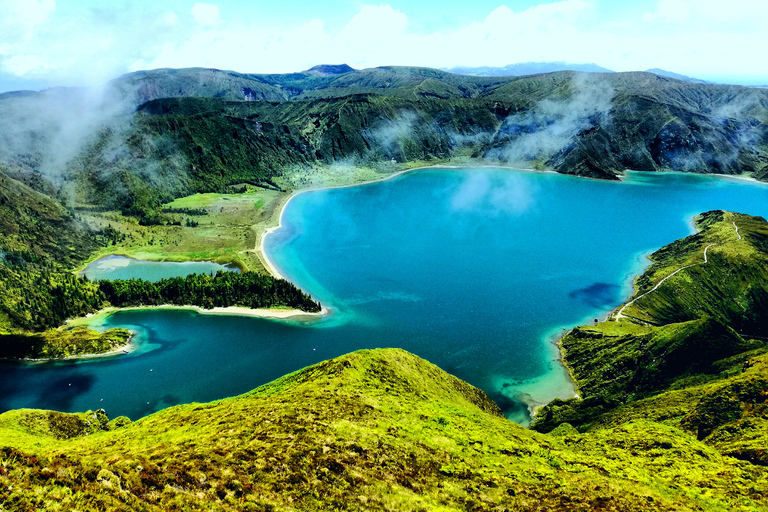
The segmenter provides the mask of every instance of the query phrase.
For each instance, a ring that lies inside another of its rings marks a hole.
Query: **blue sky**
[[[413,65],[435,67],[470,66],[500,66],[520,62],[541,61],[592,62],[616,71],[643,70],[656,67],[708,80],[755,85],[768,84],[768,64],[762,53],[768,46],[768,2],[761,0],[653,0],[649,1],[565,0],[552,2],[481,0],[390,1],[230,0],[199,2],[185,0],[114,2],[87,0],[0,0],[0,91],[61,85],[97,85],[126,72],[161,67],[210,67],[257,73],[283,73],[303,70],[320,63],[346,63],[357,68],[385,65]]]

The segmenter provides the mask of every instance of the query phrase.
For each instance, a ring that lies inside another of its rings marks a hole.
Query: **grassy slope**
[[[0,357],[59,357],[109,350],[126,343],[130,333],[122,329],[112,330],[104,334],[83,329],[69,330],[54,330],[70,316],[77,316],[96,311],[103,305],[104,299],[97,286],[82,280],[67,272],[66,266],[71,265],[99,246],[99,238],[79,225],[68,211],[57,201],[4,174],[0,166]]]
[[[289,194],[250,186],[247,192],[238,194],[220,194],[216,193],[196,194],[175,200],[162,206],[163,208],[204,210],[208,215],[168,214],[168,219],[178,221],[181,225],[163,225],[143,226],[117,212],[80,212],[83,219],[96,230],[111,227],[121,234],[120,240],[91,255],[87,263],[109,254],[120,254],[139,259],[159,261],[176,261],[207,260],[225,264],[233,263],[244,270],[265,271],[255,250],[263,233],[269,228],[278,224],[280,211]],[[193,221],[198,224],[193,227],[188,226],[186,221]]]
[[[624,315],[638,319],[642,322],[661,325],[695,319],[706,315],[717,319],[745,335],[765,335],[768,327],[768,291],[764,283],[768,282],[768,226],[762,218],[727,213],[723,216],[714,214],[703,217],[698,223],[699,233],[675,242],[654,253],[650,258],[655,262],[637,281],[638,294],[644,293],[676,269],[688,265],[693,265],[665,281],[659,289],[636,301],[624,310]],[[707,252],[709,264],[703,264],[703,250],[713,244]]]
[[[637,281],[638,289],[632,304],[621,310],[626,317],[616,320],[617,315],[600,325],[576,327],[561,340],[565,360],[579,387],[582,399],[555,401],[541,410],[534,428],[546,432],[565,420],[585,431],[611,427],[642,418],[681,428],[725,453],[765,465],[765,431],[761,422],[768,409],[768,380],[765,376],[768,368],[768,351],[762,338],[766,323],[764,302],[768,289],[768,247],[764,242],[768,235],[768,224],[764,219],[726,212],[716,211],[703,214],[697,221],[700,232],[662,248],[653,255],[654,263]],[[642,295],[679,268],[683,268],[650,293]],[[708,246],[708,262],[703,264],[703,250]],[[740,240],[733,224],[739,228]]]
[[[360,351],[301,370],[242,396],[211,403],[175,407],[119,428],[109,427],[100,412],[75,416],[24,410],[0,414],[0,437],[6,447],[0,450],[0,505],[12,510],[94,510],[113,509],[154,510],[309,510],[375,509],[386,510],[749,510],[762,506],[768,497],[767,470],[725,457],[675,428],[640,421],[585,436],[562,429],[559,435],[541,435],[506,421],[493,403],[480,391],[401,349]]]

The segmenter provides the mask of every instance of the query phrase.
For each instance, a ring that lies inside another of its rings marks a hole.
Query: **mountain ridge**
[[[199,68],[140,71],[114,79],[101,94],[104,107],[81,116],[96,99],[78,99],[77,91],[56,91],[0,97],[0,109],[6,113],[6,123],[0,127],[0,159],[45,177],[52,174],[70,180],[75,173],[98,174],[99,169],[79,168],[78,162],[100,158],[98,147],[107,132],[114,143],[101,166],[114,166],[115,155],[131,156],[119,164],[127,169],[165,166],[156,156],[125,147],[141,137],[150,145],[164,144],[170,133],[132,132],[137,123],[135,109],[151,101],[204,97],[226,102],[270,105],[273,118],[291,102],[349,100],[365,95],[385,97],[376,101],[375,126],[346,126],[330,105],[315,115],[321,130],[307,126],[302,118],[282,118],[278,129],[293,133],[281,145],[306,147],[305,156],[269,162],[279,173],[290,173],[292,166],[326,164],[340,159],[364,162],[409,161],[465,155],[506,164],[523,163],[564,173],[615,180],[625,169],[647,171],[666,170],[734,174],[753,173],[761,180],[768,165],[768,92],[754,88],[693,84],[643,72],[602,74],[565,71],[521,77],[469,77],[427,68],[387,66],[319,76],[309,74],[257,75]],[[391,134],[385,148],[370,138],[329,159],[315,155],[317,137],[331,138],[334,146],[350,145],[342,140],[362,131]],[[427,131],[443,141],[439,153],[413,139],[413,131]],[[194,164],[185,158],[179,168],[165,173],[182,183]],[[67,153],[49,157],[67,132],[80,135],[67,142]],[[51,119],[39,119],[33,110],[51,107],[61,112]],[[233,140],[250,139],[247,122]],[[465,114],[479,108],[485,110],[482,123],[473,113],[468,120]],[[439,111],[425,101],[442,102],[438,117],[423,110]],[[391,149],[398,146],[418,149],[396,155]],[[406,121],[415,116],[423,118],[417,127]],[[78,117],[82,119],[73,131],[69,127]],[[227,165],[242,166],[231,158]]]

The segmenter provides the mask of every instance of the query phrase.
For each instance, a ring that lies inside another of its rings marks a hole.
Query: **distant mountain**
[[[446,70],[452,73],[465,75],[478,76],[521,76],[570,70],[574,71],[598,73],[613,73],[613,71],[602,67],[592,63],[580,64],[561,62],[528,62],[524,63],[511,64],[503,67],[470,67],[462,66],[451,68]]]
[[[657,68],[647,69],[647,72],[662,76],[693,83],[707,84],[712,83],[707,81],[699,79],[676,73]]]
[[[338,75],[348,73],[356,70],[346,64],[342,64],[340,65],[318,65],[313,67],[308,70],[302,72],[309,75],[320,76],[327,76]]]
[[[510,166],[524,166],[604,179],[615,179],[626,170],[736,174],[751,173],[756,179],[768,179],[768,89],[689,83],[649,73],[591,73],[566,71],[517,77],[468,76],[429,68],[390,66],[350,71],[346,65],[323,66],[302,73],[260,75],[200,68],[141,71],[113,79],[100,97],[75,89],[0,95],[0,161],[8,163],[8,175],[43,193],[118,209],[133,216],[151,218],[159,204],[190,193],[220,191],[233,184],[251,183],[273,189],[303,168],[344,162],[375,167],[470,157]]]

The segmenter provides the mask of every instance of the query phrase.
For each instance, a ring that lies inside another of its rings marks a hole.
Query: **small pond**
[[[80,274],[93,281],[104,279],[112,280],[137,278],[155,282],[165,278],[182,277],[195,273],[215,273],[220,270],[237,272],[241,271],[234,265],[223,265],[210,261],[170,262],[163,262],[133,259],[123,256],[111,255],[99,259],[88,265]]]

